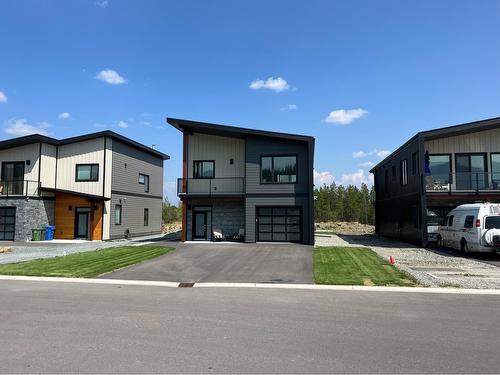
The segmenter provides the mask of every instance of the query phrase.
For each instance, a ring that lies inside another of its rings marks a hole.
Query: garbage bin
[[[53,240],[54,238],[55,226],[46,225],[45,232],[45,240]]]
[[[40,229],[32,229],[32,241],[41,241],[42,239],[42,230]]]

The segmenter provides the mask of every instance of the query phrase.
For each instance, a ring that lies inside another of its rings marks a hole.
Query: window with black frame
[[[98,181],[99,171],[99,165],[97,164],[77,164],[76,167],[76,172],[75,181],[80,182],[93,182]]]
[[[431,173],[432,178],[435,184],[446,185],[450,184],[451,180],[451,159],[450,155],[429,155],[429,166]]]
[[[268,183],[272,184],[283,183],[297,183],[297,157],[292,155],[288,156],[261,156],[261,183]]]
[[[500,153],[492,153],[491,156],[491,174],[492,188],[495,189],[500,189]]]
[[[197,179],[204,178],[214,178],[215,172],[215,162],[213,161],[207,161],[197,160],[193,162],[193,177]]]

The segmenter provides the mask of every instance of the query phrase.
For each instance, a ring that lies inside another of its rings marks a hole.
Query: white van
[[[474,252],[496,252],[500,251],[500,204],[486,203],[479,203],[475,204],[463,204],[450,211],[439,228],[437,236],[437,241],[439,245],[460,250],[465,253]]]

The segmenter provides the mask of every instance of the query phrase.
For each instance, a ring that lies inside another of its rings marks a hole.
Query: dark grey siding
[[[112,194],[111,202],[110,229],[110,239],[123,238],[127,229],[131,237],[147,235],[160,233],[161,229],[162,202],[162,198],[149,198],[118,194]],[[115,225],[115,208],[117,204],[122,204],[122,225]],[[144,209],[149,208],[149,222],[147,226],[144,225]]]
[[[302,220],[303,242],[313,244],[314,240],[312,209],[312,199],[313,189],[312,176],[313,154],[312,143],[265,137],[257,137],[253,136],[246,139],[246,187],[245,220],[246,242],[255,242],[257,238],[256,233],[256,206],[298,206],[302,208]],[[297,155],[298,170],[297,183],[291,184],[260,184],[260,157],[267,155]]]
[[[425,206],[422,191],[422,175],[424,160],[422,153],[421,145],[418,137],[394,154],[390,156],[380,165],[374,169],[374,179],[376,198],[375,206],[376,214],[376,232],[382,235],[413,243],[420,244],[424,242],[426,234],[426,223]],[[401,160],[407,160],[408,172],[408,184],[403,186],[401,182]],[[418,167],[416,173],[412,174],[412,157],[413,153],[418,153]],[[395,179],[393,179],[393,167],[395,167]],[[388,176],[386,181],[386,172]]]
[[[113,140],[112,148],[113,152],[112,158],[111,197],[110,238],[119,238],[124,236],[125,230],[129,230],[131,236],[137,236],[157,233],[161,232],[161,214],[163,191],[163,159],[137,149],[119,141]],[[122,206],[122,225],[115,225],[115,205],[120,203],[120,199]],[[149,192],[145,192],[145,186],[138,183],[139,173],[148,175],[150,180]],[[149,208],[149,225],[144,227],[144,208]]]
[[[245,209],[245,234],[246,232],[245,242],[256,242],[257,238],[256,227],[256,208],[259,207],[270,206],[274,207],[281,206],[297,206],[302,208],[302,230],[303,234],[302,243],[311,243],[313,234],[310,229],[310,225],[312,218],[310,217],[309,204],[309,199],[306,197],[273,197],[259,196],[261,197],[246,198]]]

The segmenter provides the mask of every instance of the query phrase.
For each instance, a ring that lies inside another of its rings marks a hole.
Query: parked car
[[[474,252],[496,252],[500,251],[500,204],[486,203],[479,203],[475,204],[463,204],[450,211],[439,228],[437,236],[437,240],[439,245],[456,249],[465,253]]]
[[[431,242],[436,242],[437,240],[438,233],[439,227],[441,223],[440,221],[440,217],[433,211],[428,209],[427,212],[427,231],[428,241]]]

